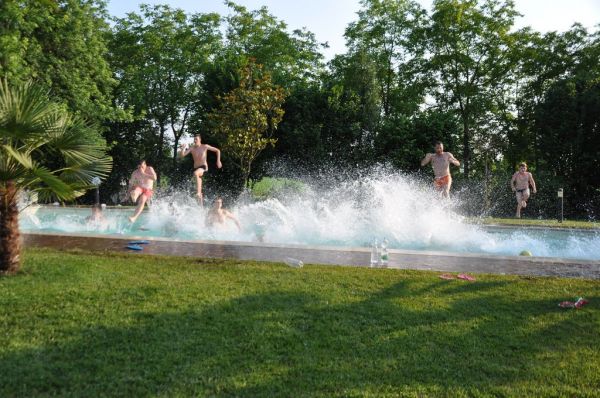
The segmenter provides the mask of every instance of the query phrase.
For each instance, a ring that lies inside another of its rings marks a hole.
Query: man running
[[[132,215],[129,219],[132,223],[135,222],[143,210],[145,203],[153,196],[153,183],[157,180],[157,176],[153,168],[147,165],[145,160],[141,160],[138,164],[138,166],[131,176],[129,182],[129,193],[132,201],[137,204],[133,217]]]
[[[449,197],[449,191],[452,183],[452,179],[450,174],[449,165],[452,164],[456,166],[460,166],[460,162],[454,158],[452,154],[448,152],[444,152],[444,148],[441,142],[437,141],[435,144],[435,153],[428,153],[421,162],[421,166],[424,166],[431,162],[434,173],[434,181],[433,181],[435,189],[445,197]]]
[[[517,203],[516,218],[521,218],[521,209],[525,208],[527,204],[526,203],[530,196],[530,191],[529,186],[531,185],[532,190],[533,194],[537,192],[535,182],[531,173],[527,171],[527,166],[524,162],[519,164],[519,171],[515,172],[511,180],[511,187],[516,196]]]
[[[194,167],[193,174],[196,179],[197,185],[197,195],[199,203],[203,206],[202,181],[203,174],[208,171],[207,154],[208,151],[216,152],[217,158],[216,165],[218,169],[222,167],[220,159],[220,151],[218,148],[205,144],[201,144],[201,136],[198,134],[194,136],[194,145],[188,148],[188,144],[182,144],[179,156],[182,158],[191,153],[194,161]]]

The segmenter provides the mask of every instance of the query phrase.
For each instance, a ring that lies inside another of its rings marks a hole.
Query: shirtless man
[[[527,203],[526,202],[530,196],[530,191],[529,186],[531,185],[533,194],[537,192],[535,182],[530,172],[527,172],[527,166],[524,162],[519,165],[519,170],[512,177],[511,182],[511,186],[512,190],[516,193],[517,207],[516,214],[516,218],[521,218],[521,209],[526,207]]]
[[[207,217],[207,226],[213,226],[216,224],[221,225],[225,225],[226,220],[229,219],[233,221],[237,226],[239,231],[241,231],[241,226],[237,218],[229,211],[223,208],[223,201],[221,197],[217,197],[214,204],[213,208],[208,212]]]
[[[128,218],[133,224],[143,210],[145,203],[153,196],[153,184],[157,177],[154,169],[146,164],[145,160],[141,160],[136,169],[132,174],[129,181],[129,193],[132,201],[137,204],[134,215]]]
[[[194,169],[193,173],[196,179],[197,185],[197,195],[199,203],[203,206],[202,179],[204,173],[208,171],[207,156],[207,151],[211,151],[217,153],[217,163],[216,161],[217,168],[221,168],[222,166],[220,159],[220,150],[209,145],[201,143],[201,136],[198,134],[194,136],[194,144],[192,147],[188,148],[187,144],[182,144],[179,156],[182,158],[191,153],[194,161]]]
[[[424,166],[431,162],[434,173],[434,186],[437,191],[441,192],[442,196],[449,197],[449,191],[452,183],[452,179],[450,174],[449,165],[452,164],[456,166],[460,166],[460,162],[454,158],[452,154],[448,152],[444,152],[444,148],[442,143],[438,141],[435,144],[435,153],[428,153],[421,162],[421,166]]]

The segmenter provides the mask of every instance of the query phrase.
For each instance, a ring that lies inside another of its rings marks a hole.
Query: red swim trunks
[[[152,197],[153,193],[153,190],[148,188],[145,188],[140,186],[136,186],[136,191],[137,189],[141,190],[141,194],[146,196],[148,199]]]
[[[436,188],[440,188],[445,186],[449,184],[451,181],[451,177],[450,175],[446,175],[442,177],[436,177],[434,180],[434,184]]]

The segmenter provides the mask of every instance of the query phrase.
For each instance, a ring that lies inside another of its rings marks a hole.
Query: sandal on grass
[[[474,277],[467,274],[462,273],[458,275],[457,278],[460,279],[472,282],[476,280],[475,279]]]

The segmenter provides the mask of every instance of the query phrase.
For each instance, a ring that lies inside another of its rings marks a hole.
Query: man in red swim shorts
[[[435,178],[434,179],[434,188],[438,191],[445,197],[449,197],[449,191],[452,183],[452,179],[450,174],[449,165],[452,164],[456,166],[460,166],[460,162],[454,158],[452,154],[448,152],[444,152],[444,148],[442,143],[438,141],[435,144],[435,153],[428,153],[421,162],[421,166],[424,166],[431,162],[433,169]]]
[[[154,169],[146,164],[145,160],[141,160],[138,164],[138,168],[133,172],[129,181],[129,191],[132,201],[138,203],[133,216],[129,217],[129,220],[134,223],[142,211],[146,202],[152,197],[153,191],[153,184],[157,177]]]

